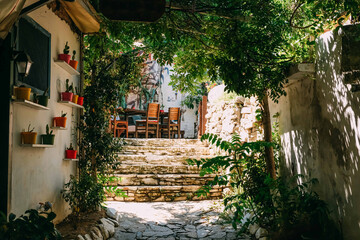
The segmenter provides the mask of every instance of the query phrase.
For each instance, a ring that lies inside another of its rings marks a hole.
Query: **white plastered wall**
[[[23,214],[25,210],[36,207],[39,202],[49,201],[53,203],[53,209],[57,216],[54,222],[59,222],[70,213],[69,207],[62,198],[60,192],[64,184],[69,181],[70,174],[76,174],[76,162],[64,161],[65,149],[71,143],[75,144],[76,132],[76,120],[78,117],[78,110],[58,103],[60,92],[65,90],[65,80],[68,78],[75,86],[79,86],[80,76],[73,76],[54,63],[58,55],[62,51],[67,40],[70,47],[70,51],[75,50],[79,53],[80,45],[78,35],[71,31],[69,25],[64,22],[45,6],[43,6],[28,15],[51,34],[51,83],[49,105],[50,110],[46,111],[32,109],[25,106],[15,104],[11,104],[11,130],[10,169],[10,212],[15,213],[17,215]],[[46,124],[52,125],[52,118],[60,115],[62,110],[67,113],[67,130],[54,130],[55,138],[55,148],[32,148],[20,146],[20,132],[30,124],[35,128],[35,132],[38,132],[37,142],[40,142],[40,135],[45,133]]]
[[[317,39],[317,52],[316,73],[314,77],[307,77],[290,83],[286,88],[287,96],[281,97],[278,104],[272,104],[271,108],[272,114],[279,113],[280,127],[282,146],[281,174],[285,176],[302,174],[309,178],[317,178],[319,182],[314,189],[327,204],[336,223],[342,231],[345,240],[360,239],[360,216],[359,212],[360,194],[358,187],[360,180],[359,164],[360,158],[360,99],[359,92],[351,92],[351,84],[345,84],[344,75],[341,71],[342,57],[342,34],[327,32]],[[354,44],[354,48],[359,46]]]
[[[195,125],[197,117],[196,113],[197,109],[190,109],[185,106],[181,106],[181,102],[185,99],[185,95],[178,91],[174,91],[172,87],[169,84],[171,80],[171,74],[172,66],[167,66],[164,68],[169,70],[164,70],[163,74],[164,76],[164,81],[161,86],[161,92],[159,100],[160,104],[164,105],[164,110],[167,111],[169,107],[180,107],[182,112],[181,113],[181,130],[184,130],[185,133],[184,138],[195,138]]]

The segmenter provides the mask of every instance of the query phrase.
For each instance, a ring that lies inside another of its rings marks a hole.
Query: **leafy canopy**
[[[351,13],[356,14],[359,10],[359,0],[271,0],[267,1],[259,0],[232,0],[228,1],[214,0],[174,0],[167,2],[166,12],[160,20],[154,23],[148,24],[117,22],[106,21],[106,29],[114,39],[118,39],[122,43],[130,44],[135,41],[142,41],[144,47],[153,53],[160,63],[175,64],[173,81],[173,85],[179,90],[191,92],[204,80],[223,80],[228,89],[245,96],[256,95],[263,96],[265,90],[270,89],[273,100],[283,94],[286,72],[290,62],[312,61],[314,52],[311,46],[314,42],[314,38],[326,28],[337,23],[341,24],[345,16]],[[94,5],[97,6],[98,0],[93,0]]]

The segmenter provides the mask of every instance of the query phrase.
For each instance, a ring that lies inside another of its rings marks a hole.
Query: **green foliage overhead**
[[[153,53],[160,63],[175,63],[173,85],[177,86],[178,90],[187,91],[196,88],[200,82],[207,78],[214,80],[223,79],[228,89],[245,96],[255,95],[262,97],[266,89],[271,90],[270,96],[275,99],[284,93],[283,88],[288,67],[291,62],[314,61],[313,43],[315,38],[327,28],[330,28],[336,24],[341,24],[345,16],[359,14],[359,0],[271,0],[267,1],[259,0],[233,0],[229,1],[211,0],[168,0],[166,12],[162,18],[155,23],[147,24],[105,21],[107,30],[114,39],[118,39],[122,44],[130,44],[134,41],[141,40],[145,48]],[[98,0],[93,0],[94,5],[97,6]]]

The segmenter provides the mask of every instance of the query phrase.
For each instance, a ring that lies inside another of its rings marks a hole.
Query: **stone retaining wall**
[[[221,85],[212,89],[209,93],[208,111],[206,115],[207,122],[206,125],[206,132],[215,134],[226,140],[231,140],[231,136],[235,133],[239,134],[242,141],[249,142],[262,139],[262,135],[259,124],[256,119],[256,110],[259,108],[258,103],[255,97],[246,98],[238,96],[226,99],[229,94],[224,92],[224,87]]]

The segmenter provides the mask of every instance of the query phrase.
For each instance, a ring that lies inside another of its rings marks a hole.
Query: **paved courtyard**
[[[130,202],[106,202],[107,206],[116,209],[120,214],[119,225],[116,229],[115,234],[110,240],[129,240],[140,239],[156,240],[195,239],[231,239],[250,240],[249,236],[238,236],[230,224],[225,224],[223,220],[218,218],[222,208],[219,200],[207,200],[209,201],[187,202],[150,202],[146,203]]]

